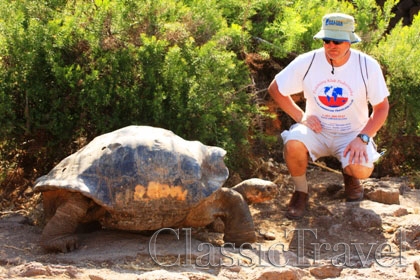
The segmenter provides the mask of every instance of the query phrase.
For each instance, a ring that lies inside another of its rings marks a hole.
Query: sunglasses
[[[323,42],[326,44],[330,44],[328,43],[333,42],[333,44],[338,45],[342,44],[344,41],[340,41],[332,40],[323,39]]]

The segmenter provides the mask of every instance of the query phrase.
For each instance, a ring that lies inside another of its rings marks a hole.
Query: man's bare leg
[[[285,161],[295,186],[295,190],[289,203],[288,208],[286,215],[289,219],[299,219],[303,217],[306,207],[308,199],[308,187],[306,177],[306,171],[308,163],[308,151],[306,147],[302,142],[295,140],[289,140],[285,145],[284,149],[284,153]]]

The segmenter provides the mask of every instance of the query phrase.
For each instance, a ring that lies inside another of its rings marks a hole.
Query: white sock
[[[304,193],[308,193],[308,186],[306,176],[306,174],[299,176],[292,176],[291,178],[295,186],[295,191],[299,191]]]

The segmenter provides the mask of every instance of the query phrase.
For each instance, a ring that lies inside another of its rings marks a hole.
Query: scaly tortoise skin
[[[274,183],[256,178],[246,180],[232,188],[222,187],[230,174],[223,160],[226,153],[222,148],[205,145],[198,141],[187,141],[168,130],[147,126],[129,126],[97,137],[80,150],[64,159],[47,174],[36,180],[34,190],[42,192],[45,215],[48,221],[42,233],[41,244],[47,250],[67,252],[79,247],[76,232],[79,225],[98,220],[104,228],[135,231],[155,230],[170,227],[199,227],[208,225],[219,217],[224,223],[224,241],[239,244],[255,242],[256,238],[254,226],[248,204],[265,201],[274,197],[277,187]]]

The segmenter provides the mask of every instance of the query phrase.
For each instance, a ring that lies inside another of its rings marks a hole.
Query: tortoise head
[[[248,204],[265,202],[274,198],[278,192],[278,188],[276,184],[270,181],[260,179],[256,178],[253,178],[246,180],[235,186],[232,189],[240,193]]]

